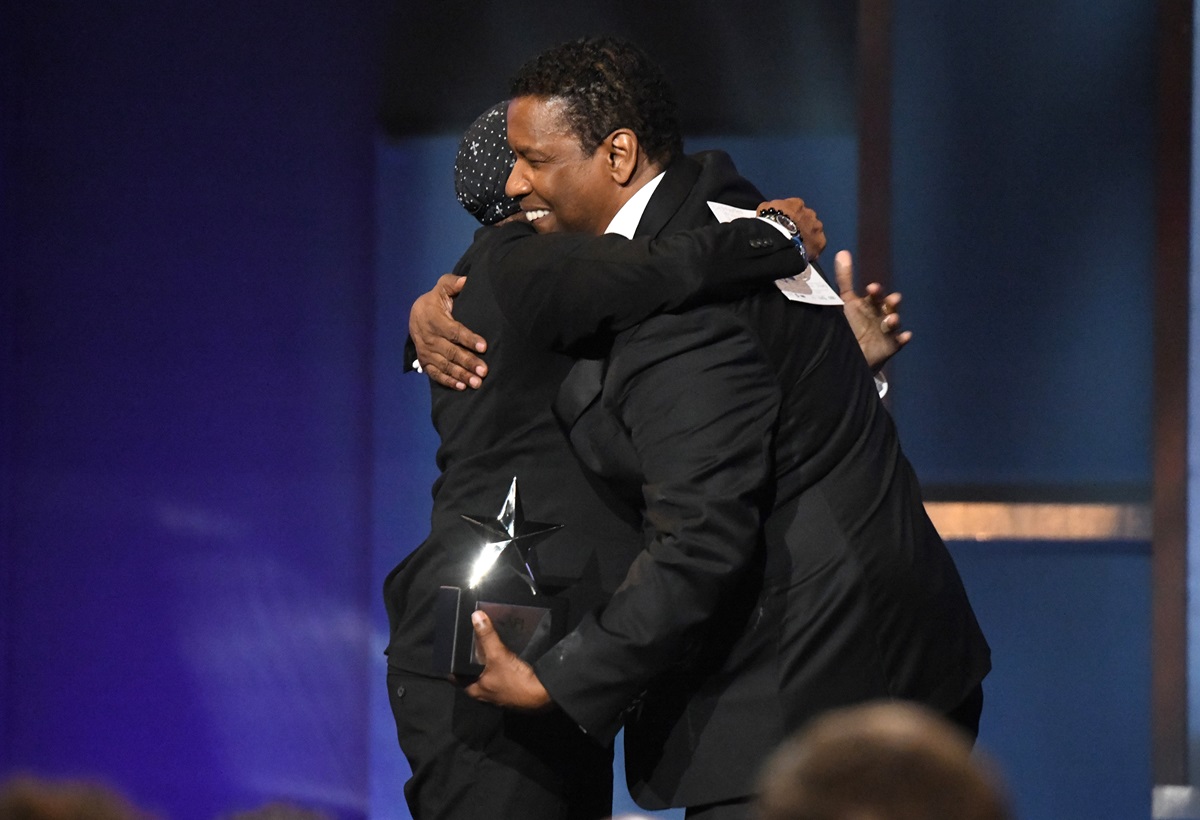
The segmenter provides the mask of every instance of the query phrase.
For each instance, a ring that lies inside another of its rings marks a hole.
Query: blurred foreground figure
[[[93,783],[46,781],[27,776],[20,776],[7,780],[0,789],[0,820],[149,820],[152,816],[137,809],[122,797],[105,786]]]
[[[335,820],[332,816],[321,811],[292,804],[280,802],[275,802],[250,810],[230,815],[228,820]]]
[[[764,767],[759,800],[759,820],[1011,820],[1012,816],[997,780],[986,762],[972,756],[971,742],[959,729],[925,708],[909,704],[881,702],[833,711],[817,719],[775,753]]]

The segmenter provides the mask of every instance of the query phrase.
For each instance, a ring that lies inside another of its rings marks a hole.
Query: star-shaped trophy
[[[481,538],[482,544],[464,586],[441,586],[435,615],[434,668],[439,674],[477,675],[484,669],[475,644],[470,617],[477,608],[487,612],[498,635],[508,648],[526,661],[533,661],[565,634],[566,601],[545,594],[538,588],[536,556],[532,547],[564,525],[525,520],[518,492],[518,484],[515,476],[497,516],[460,516]]]
[[[519,497],[517,478],[513,477],[506,500],[496,518],[462,515],[462,519],[484,536],[485,542],[475,563],[468,584],[469,588],[477,588],[491,572],[507,571],[522,579],[537,595],[536,557],[531,548],[564,525],[525,521]]]

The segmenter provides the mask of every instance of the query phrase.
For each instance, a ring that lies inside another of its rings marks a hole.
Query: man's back
[[[652,682],[641,715],[626,727],[634,792],[650,803],[710,803],[747,793],[758,764],[774,743],[824,709],[879,697],[907,697],[948,713],[958,706],[987,671],[987,650],[950,557],[925,515],[917,483],[852,336],[837,310],[791,303],[774,287],[734,303],[646,321],[613,351],[605,387],[605,406],[626,428],[648,493],[646,517],[661,534],[649,550],[656,570],[669,566],[670,606],[638,611],[637,620],[660,618],[697,652],[684,669]],[[646,586],[663,598],[661,579]]]
[[[570,620],[604,600],[619,581],[641,542],[637,518],[619,504],[605,502],[579,466],[551,412],[553,398],[574,360],[528,342],[524,328],[514,326],[498,307],[492,256],[506,238],[498,228],[483,228],[454,271],[469,278],[455,305],[456,316],[489,339],[489,377],[478,390],[456,391],[433,384],[431,415],[441,441],[436,458],[440,474],[433,487],[434,502],[430,537],[388,577],[386,597],[392,620],[391,665],[431,675],[430,653],[433,604],[439,585],[463,585],[480,546],[477,534],[459,518],[463,515],[491,515],[500,509],[512,477],[517,477],[526,518],[565,525],[563,529],[536,547],[541,579],[547,591],[564,592],[571,602]]]

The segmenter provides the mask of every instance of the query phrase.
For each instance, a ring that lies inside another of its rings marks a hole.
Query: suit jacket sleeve
[[[681,315],[657,316],[640,326],[612,359],[605,387],[606,399],[627,430],[644,476],[646,543],[623,583],[603,610],[590,616],[535,664],[535,671],[555,702],[589,733],[606,742],[615,735],[624,713],[655,676],[684,660],[689,647],[705,637],[714,612],[758,554],[761,521],[770,503],[773,431],[781,397],[777,383],[754,338],[727,309],[706,306]]]
[[[655,314],[682,308],[704,301],[735,296],[773,280],[801,273],[800,257],[781,232],[760,220],[740,219],[657,238],[626,239],[617,235],[591,236],[572,234],[529,235],[527,226],[511,225],[498,229],[506,232],[489,262],[497,301],[506,319],[539,347],[575,355],[593,355],[606,350],[614,335]]]

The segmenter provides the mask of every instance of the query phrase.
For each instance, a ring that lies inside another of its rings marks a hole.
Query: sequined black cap
[[[507,141],[506,126],[507,99],[495,105],[473,122],[461,139],[455,162],[455,189],[458,200],[468,212],[485,225],[491,225],[520,210],[518,201],[504,194],[504,187],[516,159]]]

